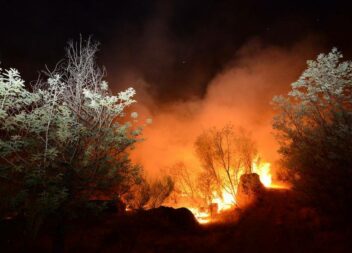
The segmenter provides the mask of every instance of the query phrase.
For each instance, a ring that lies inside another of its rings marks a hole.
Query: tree
[[[274,127],[277,131],[277,137],[280,143],[280,151],[283,163],[290,173],[292,181],[295,187],[309,203],[313,204],[326,214],[336,217],[348,218],[352,210],[348,206],[352,199],[352,186],[350,181],[352,174],[352,102],[351,98],[352,84],[352,61],[341,61],[342,54],[335,48],[327,54],[320,54],[317,59],[306,62],[308,66],[297,81],[293,83],[287,97],[279,96],[273,99],[274,105],[278,112],[274,119]]]
[[[196,173],[191,171],[189,167],[188,167],[182,162],[178,162],[172,166],[169,170],[170,175],[171,175],[175,182],[175,185],[174,190],[176,194],[186,195],[192,197],[190,198],[195,198],[198,194],[197,190],[196,181],[194,177]]]
[[[252,163],[257,153],[255,145],[247,133],[243,130],[236,131],[232,125],[229,124],[220,129],[212,128],[206,131],[197,138],[195,145],[197,154],[202,164],[203,171],[201,185],[204,190],[204,194],[208,199],[210,190],[212,190],[212,194],[216,193],[218,197],[222,197],[222,190],[224,190],[235,198],[237,188],[241,174],[252,172]]]
[[[148,203],[148,207],[151,208],[155,208],[160,206],[171,193],[172,192],[174,187],[174,183],[171,177],[170,176],[166,176],[161,179],[155,181],[150,184],[150,199]]]
[[[81,213],[82,208],[91,207],[90,200],[100,198],[121,198],[140,177],[139,167],[131,164],[128,153],[136,141],[140,132],[140,128],[134,128],[124,119],[126,108],[134,103],[135,91],[132,87],[113,96],[107,83],[103,79],[105,72],[96,65],[95,56],[98,46],[89,39],[85,43],[82,39],[78,44],[69,43],[65,60],[60,63],[54,71],[46,73],[49,78],[40,81],[27,89],[17,70],[13,69],[0,71],[0,177],[2,181],[1,198],[1,215],[12,214],[21,214],[29,221],[31,233],[38,230],[47,217],[54,218],[61,225],[63,220]]]
[[[212,175],[206,171],[200,173],[197,180],[197,187],[198,187],[201,198],[203,199],[206,205],[210,205],[214,196],[214,193],[218,192],[218,190],[217,183]]]
[[[148,180],[143,178],[141,184],[135,185],[128,195],[126,197],[126,201],[129,207],[133,209],[147,209],[160,207],[163,203],[169,196],[172,192],[174,188],[174,182],[170,176],[164,176],[160,179]]]

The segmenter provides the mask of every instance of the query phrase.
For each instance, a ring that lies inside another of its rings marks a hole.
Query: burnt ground
[[[328,221],[318,216],[313,209],[300,206],[290,190],[267,190],[262,200],[255,206],[246,210],[236,210],[228,213],[223,217],[226,222],[204,225],[198,225],[185,209],[176,211],[168,208],[134,213],[129,213],[125,215],[107,214],[99,219],[86,219],[78,220],[71,224],[66,233],[65,252],[100,252],[104,253],[113,252],[151,252],[233,252],[250,253],[265,252],[337,252],[352,252],[350,234],[340,229],[333,228]],[[1,228],[3,246],[1,252],[30,252],[51,252],[51,237],[43,231],[32,249],[27,248],[23,249],[19,238]]]

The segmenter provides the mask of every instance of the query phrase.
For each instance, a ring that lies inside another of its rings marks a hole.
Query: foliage
[[[98,46],[89,40],[85,42],[81,41],[77,44],[69,44],[66,59],[52,72],[47,72],[48,78],[27,88],[16,69],[0,70],[0,145],[1,215],[10,214],[21,214],[31,218],[31,223],[38,227],[44,218],[50,215],[72,215],[91,199],[100,198],[119,198],[128,191],[130,186],[138,181],[139,168],[131,164],[127,151],[137,140],[140,129],[133,129],[131,124],[123,119],[126,108],[135,102],[133,98],[135,90],[130,88],[115,95],[111,94],[107,82],[103,80],[104,72],[95,64],[95,56]]]
[[[292,84],[292,88],[287,97],[279,96],[274,98],[273,102],[278,112],[274,120],[273,126],[277,131],[277,136],[281,146],[280,151],[285,166],[291,173],[291,178],[297,190],[304,194],[307,200],[314,204],[326,213],[339,217],[348,217],[340,214],[347,214],[351,211],[348,206],[352,199],[352,189],[350,180],[352,175],[352,102],[351,92],[352,84],[352,61],[341,61],[342,55],[335,47],[329,54],[320,54],[315,61],[307,61],[308,66],[297,81]]]

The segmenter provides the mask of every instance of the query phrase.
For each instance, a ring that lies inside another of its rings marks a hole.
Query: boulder
[[[198,224],[194,216],[191,211],[186,208],[179,208],[175,209],[175,208],[161,206],[161,207],[156,208],[145,211],[145,214],[150,222],[154,223],[154,226],[168,227],[169,229],[173,229],[190,230],[194,229]]]
[[[260,180],[259,175],[255,173],[250,173],[252,174],[245,174],[240,177],[240,180],[239,185],[237,191],[236,198],[237,206],[240,208],[246,208],[253,205],[262,199],[263,194],[265,189],[263,185]]]

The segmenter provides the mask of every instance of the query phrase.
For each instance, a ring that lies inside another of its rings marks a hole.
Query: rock
[[[195,228],[198,224],[194,216],[191,211],[185,208],[179,208],[175,209],[175,208],[161,206],[161,207],[156,208],[148,210],[145,213],[149,220],[157,226],[161,226],[171,228],[186,230],[190,230]]]
[[[246,208],[253,205],[259,201],[262,197],[265,189],[263,185],[260,180],[259,175],[255,173],[250,173],[252,174],[245,174],[241,176],[240,181],[237,192],[236,197],[237,206],[240,208]]]

